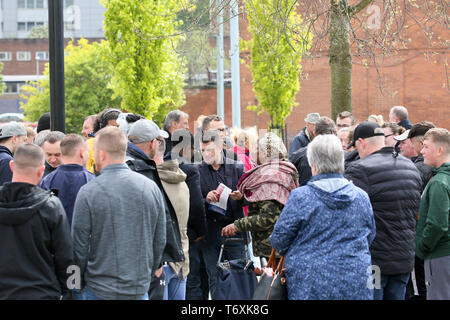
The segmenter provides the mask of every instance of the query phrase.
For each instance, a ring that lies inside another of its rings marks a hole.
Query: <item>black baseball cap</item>
[[[384,132],[382,128],[377,124],[379,123],[368,121],[364,121],[355,128],[353,137],[353,141],[349,144],[347,148],[351,148],[351,147],[355,146],[355,142],[359,139],[364,139],[376,136],[384,136]]]

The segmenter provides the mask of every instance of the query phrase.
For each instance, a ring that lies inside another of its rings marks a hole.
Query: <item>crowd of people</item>
[[[214,298],[217,287],[217,265],[224,238],[239,239],[228,244],[223,256],[224,260],[240,259],[248,255],[264,267],[274,248],[277,263],[283,255],[288,299],[348,299],[365,300],[450,299],[450,132],[427,121],[411,124],[406,107],[394,105],[389,114],[389,122],[384,122],[382,115],[373,115],[359,123],[349,111],[341,112],[335,121],[317,113],[308,114],[303,127],[288,146],[275,132],[258,134],[256,128],[231,128],[217,115],[200,116],[194,124],[194,132],[189,132],[189,115],[179,110],[171,111],[166,117],[162,127],[140,115],[109,109],[85,118],[81,134],[51,131],[49,113],[40,118],[36,132],[18,122],[10,122],[0,127],[0,299],[150,300],[201,300]]]

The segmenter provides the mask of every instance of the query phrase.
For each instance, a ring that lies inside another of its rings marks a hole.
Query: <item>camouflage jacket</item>
[[[252,237],[253,255],[257,256],[269,258],[271,253],[272,246],[271,246],[269,238],[272,233],[275,224],[284,206],[280,203],[274,200],[266,200],[268,201],[253,202],[249,204],[248,217],[242,218],[235,221],[234,224],[238,232],[245,232],[250,231]],[[278,254],[276,258],[279,258]]]

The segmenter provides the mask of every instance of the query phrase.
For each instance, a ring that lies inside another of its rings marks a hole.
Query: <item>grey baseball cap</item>
[[[319,121],[320,117],[320,114],[318,113],[310,113],[310,115],[309,113],[305,119],[305,123],[306,122],[310,123],[315,124]]]
[[[18,123],[18,122],[13,121],[5,124],[0,128],[0,139],[9,138],[15,136],[26,136],[27,132],[25,127],[22,123]]]
[[[140,119],[133,124],[129,130],[128,135],[128,139],[133,143],[140,143],[154,140],[156,138],[160,137],[164,138],[168,138],[169,134],[165,131],[160,129],[153,121],[146,119]]]

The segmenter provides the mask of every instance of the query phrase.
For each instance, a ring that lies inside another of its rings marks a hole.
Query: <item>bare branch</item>
[[[351,6],[349,12],[350,16],[353,16],[357,14],[369,5],[374,0],[361,0],[359,3],[354,6]]]

